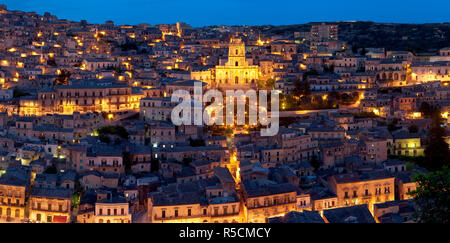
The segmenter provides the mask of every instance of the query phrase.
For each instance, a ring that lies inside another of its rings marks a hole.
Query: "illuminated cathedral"
[[[246,60],[245,42],[238,38],[231,38],[229,46],[228,61],[223,65],[218,65],[212,70],[195,72],[191,72],[191,79],[208,82],[210,87],[219,88],[224,90],[229,89],[243,89],[256,88],[258,78],[259,68],[257,65],[250,65]]]

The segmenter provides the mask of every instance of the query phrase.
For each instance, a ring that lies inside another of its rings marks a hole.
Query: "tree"
[[[132,162],[131,160],[131,156],[130,152],[126,151],[124,151],[122,155],[123,159],[123,163],[125,168],[125,171],[128,175],[131,171],[131,166]]]
[[[270,79],[267,80],[265,84],[265,88],[268,89],[273,89],[275,86],[275,80],[270,78]]]
[[[294,90],[296,95],[301,96],[308,97],[311,93],[309,84],[308,80],[304,78],[303,81],[302,81],[298,79],[294,82],[295,89]]]
[[[190,146],[195,147],[205,146],[205,142],[204,140],[200,138],[201,139],[195,139],[189,138]]]
[[[446,133],[445,129],[440,125],[442,125],[440,111],[438,108],[433,114],[433,121],[432,126],[428,132],[429,136],[429,142],[425,150],[425,160],[430,169],[436,170],[441,168],[442,166],[447,165],[448,167],[450,160],[450,152],[448,143],[445,141],[444,136]]]
[[[151,162],[151,172],[157,172],[159,170],[160,160],[158,159],[152,159]]]
[[[409,126],[408,129],[410,133],[417,133],[418,131],[418,127],[417,126],[413,124],[414,125]]]
[[[365,48],[363,47],[361,51],[361,55],[364,56],[365,56],[367,52]]]
[[[415,175],[414,180],[418,183],[418,187],[410,193],[414,198],[414,200],[418,208],[416,215],[415,214],[416,221],[423,223],[450,223],[450,212],[449,208],[450,202],[450,169],[445,165],[442,170],[426,174],[422,173]]]
[[[432,107],[426,102],[422,102],[420,106],[419,111],[424,114],[424,117],[430,117],[432,115],[433,111]]]
[[[58,85],[68,85],[71,74],[71,72],[64,69],[63,69],[55,80],[55,84]]]
[[[357,52],[358,54],[358,46],[355,44],[353,44],[352,47],[352,53],[356,54]]]
[[[391,123],[390,121],[387,126],[388,130],[392,132],[393,131],[398,129],[401,127],[397,127],[398,121],[399,121],[398,118],[394,118]]]
[[[315,153],[312,157],[310,163],[312,167],[313,165],[314,170],[317,171],[319,169],[320,165],[319,159],[318,161],[316,154],[315,156]]]
[[[13,97],[16,98],[23,96],[26,96],[31,94],[22,91],[18,89],[14,89],[13,92]]]
[[[57,170],[56,166],[52,165],[48,167],[45,171],[46,174],[57,174]]]
[[[53,66],[57,66],[55,59],[50,59],[47,61],[47,65]]]
[[[186,165],[188,165],[194,160],[190,157],[185,157],[184,159],[183,157],[182,163]]]

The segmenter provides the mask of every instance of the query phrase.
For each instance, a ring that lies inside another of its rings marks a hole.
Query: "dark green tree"
[[[311,166],[313,166],[314,170],[317,171],[319,169],[320,165],[320,161],[318,160],[316,155],[314,154],[311,159],[310,162]]]
[[[205,142],[204,140],[200,138],[201,139],[195,139],[189,138],[190,146],[195,147],[205,146]]]
[[[275,80],[273,79],[268,79],[265,84],[265,88],[268,89],[273,89],[275,86]]]
[[[71,75],[71,72],[67,70],[63,69],[55,80],[55,84],[58,85],[67,85],[69,84],[69,80]]]
[[[159,170],[160,164],[160,160],[158,159],[154,159],[154,157],[151,161],[151,172],[156,172]]]
[[[365,48],[363,47],[360,54],[363,56],[365,56],[367,52]]]
[[[422,102],[420,106],[419,111],[424,114],[424,117],[431,117],[431,116],[433,112],[433,108],[426,102]]]
[[[428,168],[432,170],[436,170],[441,168],[442,166],[447,165],[448,167],[450,160],[450,153],[449,144],[445,141],[444,137],[446,133],[445,129],[442,126],[440,111],[438,108],[433,114],[433,122],[431,127],[428,133],[429,142],[425,150],[425,160]]]
[[[418,183],[418,187],[410,193],[414,198],[415,203],[418,207],[415,217],[416,221],[423,223],[450,223],[450,208],[449,210],[450,202],[450,170],[446,165],[441,170],[428,173],[429,174],[421,173],[417,174],[413,179]]]
[[[414,125],[409,126],[408,129],[410,133],[417,133],[418,131],[418,127],[417,126],[413,124]]]
[[[182,163],[186,165],[188,165],[194,160],[190,157],[185,157],[184,159],[183,157]]]
[[[124,151],[122,155],[123,159],[123,163],[124,165],[126,174],[129,174],[131,171],[131,164],[132,166],[131,156],[130,152],[126,151]]]
[[[47,168],[45,171],[45,173],[50,174],[57,174],[57,168],[53,165],[52,165],[48,167]]]

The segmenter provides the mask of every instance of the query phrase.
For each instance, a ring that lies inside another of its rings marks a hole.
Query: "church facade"
[[[208,83],[211,88],[218,88],[223,90],[230,89],[243,89],[256,88],[258,79],[259,69],[258,65],[250,65],[246,59],[245,43],[240,38],[232,38],[229,45],[228,61],[223,65],[218,65],[212,70],[193,72],[191,72],[191,79],[204,81]],[[209,77],[205,77],[206,74],[212,75]]]

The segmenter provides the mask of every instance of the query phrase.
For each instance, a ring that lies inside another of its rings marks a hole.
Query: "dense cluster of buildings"
[[[220,26],[195,28],[183,23],[152,26],[145,24],[135,26],[116,25],[111,21],[100,24],[62,20],[48,13],[43,15],[9,10],[4,5],[0,6],[0,222],[87,223],[174,222],[224,223],[235,222],[361,222],[409,222],[415,209],[410,193],[417,187],[412,175],[425,169],[401,160],[399,156],[422,156],[429,140],[426,131],[432,123],[420,110],[423,102],[440,109],[446,126],[450,107],[450,49],[444,47],[434,53],[424,55],[366,47],[363,54],[352,53],[350,45],[339,39],[338,24],[312,23],[310,32],[299,32],[268,36],[247,26]],[[195,82],[201,82],[204,91],[211,89],[279,89],[281,94],[295,96],[295,82],[308,82],[312,96],[326,100],[329,92],[357,96],[353,104],[334,109],[284,114],[298,119],[281,128],[276,136],[264,137],[251,126],[227,127],[231,132],[220,132],[220,128],[194,125],[174,125],[170,120],[172,110],[177,104],[170,97],[177,90],[188,90],[192,95]],[[123,127],[127,136],[105,131],[105,127]],[[395,130],[387,125],[395,121]]]

